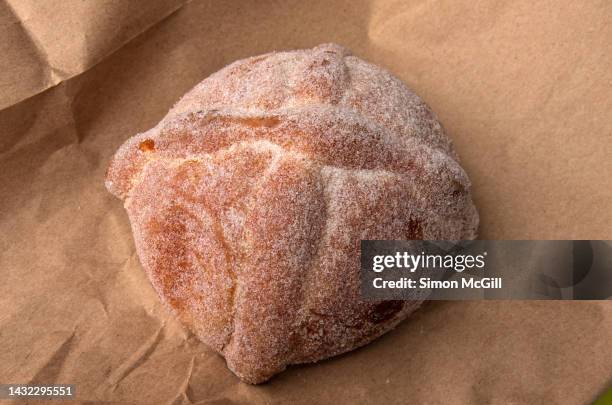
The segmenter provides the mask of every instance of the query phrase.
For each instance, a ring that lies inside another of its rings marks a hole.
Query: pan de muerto
[[[237,61],[210,76],[186,94],[157,126],[124,142],[111,161],[106,180],[107,189],[123,200],[131,222],[138,256],[161,300],[199,338],[225,357],[229,368],[245,382],[261,383],[291,364],[313,362],[355,349],[389,331],[418,307],[421,301],[366,301],[360,298],[360,239],[474,239],[479,219],[470,195],[470,183],[441,125],[423,101],[388,71],[357,58],[341,46],[328,44],[307,50],[272,53]]]

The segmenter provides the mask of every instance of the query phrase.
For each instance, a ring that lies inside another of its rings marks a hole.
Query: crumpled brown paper
[[[309,47],[331,41],[350,47],[356,55],[389,68],[427,101],[437,113],[454,141],[472,181],[476,203],[481,213],[481,237],[503,239],[611,239],[612,222],[612,96],[612,3],[604,1],[373,1],[114,1],[0,0],[0,258],[0,383],[76,383],[78,400],[124,403],[369,403],[589,403],[612,383],[612,306],[610,302],[431,302],[392,332],[363,349],[315,365],[292,367],[262,387],[242,384],[226,369],[224,361],[187,332],[162,309],[137,260],[127,218],[120,202],[104,190],[103,178],[110,156],[125,139],[156,124],[178,98],[203,78],[236,59],[273,50]]]

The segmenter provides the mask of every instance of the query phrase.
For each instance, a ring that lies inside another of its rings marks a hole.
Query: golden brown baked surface
[[[291,364],[317,361],[362,346],[389,330],[419,306],[419,301],[365,302],[359,298],[359,244],[361,239],[472,239],[479,220],[469,192],[470,183],[436,117],[419,98],[388,72],[353,56],[339,45],[327,44],[308,50],[274,53],[237,61],[207,78],[184,96],[155,128],[126,140],[114,157],[107,172],[106,187],[125,202],[140,260],[160,298],[198,337],[224,356],[228,365],[244,382],[261,383]]]

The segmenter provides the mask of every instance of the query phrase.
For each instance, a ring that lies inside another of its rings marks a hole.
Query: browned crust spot
[[[151,139],[146,139],[139,143],[138,147],[140,151],[145,152],[151,152],[155,150],[155,142]]]

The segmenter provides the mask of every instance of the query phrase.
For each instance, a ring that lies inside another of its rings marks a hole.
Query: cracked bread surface
[[[230,369],[245,382],[260,383],[292,364],[318,361],[360,347],[393,328],[419,306],[421,300],[369,302],[359,298],[359,243],[366,239],[474,239],[479,219],[470,194],[470,182],[433,111],[400,81],[385,70],[357,58],[338,45],[326,44],[307,50],[272,53],[237,61],[210,76],[187,93],[157,126],[124,142],[112,159],[106,178],[107,189],[125,202],[141,264],[164,304],[199,338],[224,356]]]

